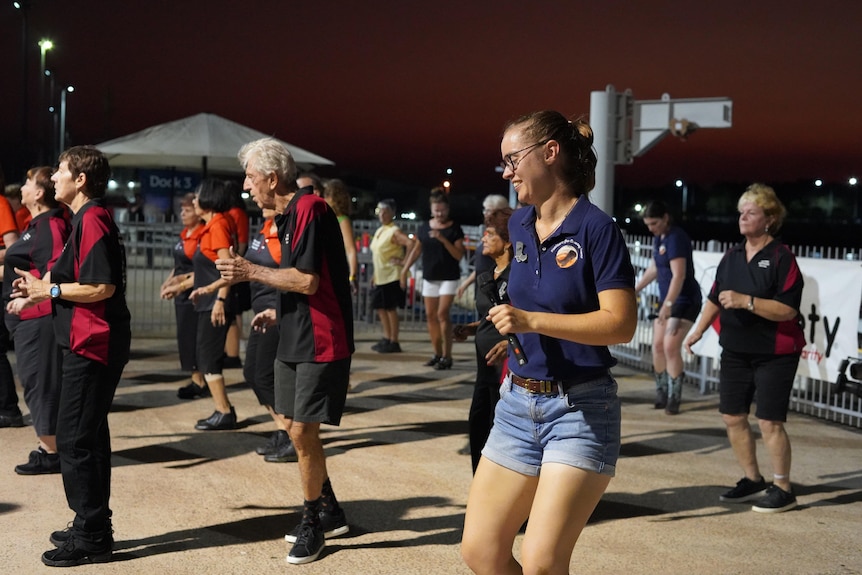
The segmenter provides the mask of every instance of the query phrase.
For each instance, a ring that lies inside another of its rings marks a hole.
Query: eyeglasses
[[[520,163],[529,153],[532,149],[545,144],[550,140],[544,140],[526,147],[508,154],[504,156],[501,165],[504,171],[508,167],[513,172],[515,171]],[[516,159],[513,157],[525,151],[528,151],[520,157]]]

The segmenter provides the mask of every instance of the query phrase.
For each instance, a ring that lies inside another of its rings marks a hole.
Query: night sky
[[[453,167],[453,193],[485,194],[507,190],[494,169],[499,163],[500,128],[509,120],[532,110],[551,108],[570,116],[589,115],[589,93],[611,84],[620,90],[631,88],[636,99],[723,97],[733,98],[733,128],[698,131],[686,143],[669,137],[632,165],[616,169],[618,186],[659,186],[679,177],[691,182],[752,181],[780,182],[819,178],[834,182],[862,176],[862,35],[862,3],[849,1],[733,0],[722,2],[670,1],[631,2],[439,0],[435,2],[373,1],[358,2],[259,0],[244,2],[213,0],[33,0],[28,19],[31,114],[35,119],[40,37],[51,38],[57,47],[46,58],[59,83],[72,83],[77,91],[69,96],[67,124],[72,143],[96,143],[201,112],[218,114],[329,158],[346,174],[384,178],[429,188],[441,182],[446,167]],[[21,17],[8,0],[0,3],[0,52],[3,64],[0,97],[0,162],[34,164],[35,156],[21,161]]]

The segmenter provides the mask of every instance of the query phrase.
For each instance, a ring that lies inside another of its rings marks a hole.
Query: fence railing
[[[171,301],[159,299],[159,288],[174,266],[173,250],[183,226],[174,222],[121,222],[120,227],[124,240],[127,256],[127,300],[132,316],[132,332],[137,337],[174,337],[176,332],[174,306]],[[366,249],[368,240],[379,225],[377,221],[354,221],[354,233],[360,247],[358,254],[359,265],[358,292],[353,296],[354,326],[358,334],[380,328],[374,324],[379,320],[371,307],[370,297],[372,273],[371,253]],[[421,270],[413,279],[409,291],[410,297],[405,307],[399,310],[402,330],[426,330],[424,310],[420,290]],[[453,310],[453,322],[468,322],[475,320],[475,311],[454,305]],[[414,234],[419,225],[415,222],[398,222],[405,233]],[[478,236],[478,228],[464,226],[465,231],[474,246]],[[257,230],[262,222],[252,221],[251,230]],[[250,321],[250,314],[245,314],[244,321]],[[465,263],[465,275],[470,271]]]
[[[176,223],[146,223],[124,222],[121,227],[125,238],[128,263],[128,281],[127,298],[132,316],[132,330],[136,337],[175,337],[174,308],[172,302],[159,299],[159,287],[173,267],[173,248],[183,227]],[[854,427],[862,427],[862,399],[849,392],[835,394],[829,382],[798,376],[791,399],[792,410]],[[638,325],[632,341],[610,348],[620,363],[640,370],[651,371],[652,321],[649,316],[659,306],[657,290],[654,286],[643,291],[639,298]],[[354,295],[354,324],[357,335],[379,329],[375,324],[378,320],[371,306],[370,295],[372,271],[371,254],[364,247],[365,238],[370,238],[379,223],[375,221],[354,221],[354,233],[360,244],[359,258],[360,268],[358,293]],[[719,367],[712,360],[684,353],[686,379],[703,394],[717,392]],[[406,331],[425,331],[424,308],[419,287],[421,269],[414,279],[406,307],[400,310],[401,328]],[[825,259],[862,260],[862,249],[830,248],[810,246],[791,246],[798,257],[819,257]],[[627,236],[627,242],[635,270],[638,275],[648,266],[652,256],[652,237]],[[453,306],[454,323],[474,321],[475,310]],[[694,249],[706,251],[725,251],[731,244],[712,241],[697,243]],[[464,227],[472,247],[478,245],[478,227]],[[419,222],[398,222],[406,234],[415,233]],[[258,229],[260,222],[252,222],[252,229]],[[464,275],[470,272],[465,264]]]
[[[790,408],[794,411],[811,415],[846,425],[862,428],[862,399],[851,392],[835,393],[830,382],[797,376],[791,398]],[[643,290],[639,297],[638,325],[634,337],[629,343],[613,346],[611,350],[620,363],[644,371],[652,372],[652,358],[651,353],[653,322],[649,316],[656,311],[659,304],[657,289],[654,283],[650,288]],[[717,393],[720,367],[712,359],[688,354],[683,350],[686,379],[697,387],[701,394]],[[789,246],[797,257],[850,260],[862,261],[862,249],[836,248],[809,246]],[[648,267],[652,257],[653,238],[649,236],[626,236],[627,244],[637,277]],[[733,243],[711,242],[694,242],[693,248],[698,251],[725,252]],[[705,290],[710,286],[700,286]]]

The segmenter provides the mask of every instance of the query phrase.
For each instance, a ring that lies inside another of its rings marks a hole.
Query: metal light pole
[[[682,219],[685,219],[687,215],[688,201],[688,188],[687,183],[680,179],[675,180],[675,187],[680,188],[682,192],[681,213]]]
[[[39,146],[39,153],[40,163],[44,163],[46,159],[46,146],[45,141],[48,130],[47,125],[47,109],[45,95],[46,90],[45,86],[46,70],[46,53],[53,48],[53,44],[51,40],[43,39],[38,42],[40,49],[40,82],[39,95],[37,100],[39,109],[38,122],[38,126],[40,135]]]
[[[66,125],[67,93],[74,92],[74,86],[67,86],[61,91],[60,114],[59,143],[59,152],[57,156],[65,150],[65,143]]]
[[[23,154],[20,160],[24,163],[26,157],[29,152],[29,132],[28,127],[29,105],[29,89],[28,82],[29,70],[27,53],[29,42],[28,12],[30,5],[30,0],[21,0],[13,2],[13,6],[20,12],[22,20],[21,70],[22,77],[21,99],[21,138]]]

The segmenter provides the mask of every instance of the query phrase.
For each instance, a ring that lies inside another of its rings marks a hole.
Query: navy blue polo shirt
[[[777,240],[773,240],[756,254],[751,260],[747,261],[744,243],[740,243],[727,251],[718,266],[714,283],[707,298],[720,308],[720,326],[719,341],[723,349],[740,353],[785,355],[801,353],[805,340],[799,317],[781,322],[770,321],[745,309],[723,309],[718,300],[718,295],[721,291],[730,290],[764,299],[774,299],[799,311],[804,283],[803,276],[791,251]]]
[[[686,264],[686,269],[682,288],[674,303],[687,304],[701,302],[702,298],[700,287],[694,276],[691,241],[687,233],[680,228],[672,227],[664,237],[658,236],[654,237],[653,256],[656,266],[660,297],[661,303],[666,300],[668,291],[673,275],[670,265],[671,260],[684,257]]]
[[[511,265],[508,293],[514,307],[528,311],[568,314],[588,313],[599,309],[598,294],[606,289],[634,289],[634,272],[627,247],[621,232],[611,217],[589,202],[584,194],[557,230],[543,242],[539,242],[535,229],[535,209],[531,206],[519,209],[512,216],[509,223],[510,239],[516,253]],[[510,348],[508,364],[518,376],[549,380],[565,380],[591,369],[608,368],[616,364],[607,347],[586,345],[533,333],[523,333],[518,336],[528,360],[527,365],[519,366]]]

